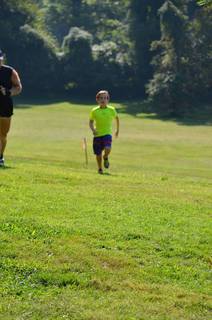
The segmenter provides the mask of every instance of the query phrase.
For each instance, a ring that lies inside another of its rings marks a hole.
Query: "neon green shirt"
[[[113,119],[117,116],[117,113],[114,107],[108,105],[105,108],[95,107],[91,110],[90,116],[90,120],[94,120],[95,122],[97,134],[96,136],[103,136],[108,134],[112,135],[112,123]]]

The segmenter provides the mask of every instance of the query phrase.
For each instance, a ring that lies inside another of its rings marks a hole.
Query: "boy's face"
[[[98,104],[102,107],[106,106],[109,100],[109,97],[107,93],[103,93],[99,95],[97,101]]]

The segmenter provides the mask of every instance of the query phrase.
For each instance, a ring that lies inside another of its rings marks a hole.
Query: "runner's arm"
[[[22,90],[22,85],[18,74],[13,68],[12,73],[12,78],[11,76],[12,85],[12,89],[11,87],[10,92],[11,96],[14,96],[19,94]]]

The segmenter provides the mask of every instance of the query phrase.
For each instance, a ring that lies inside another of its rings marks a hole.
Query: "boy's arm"
[[[96,135],[97,133],[95,128],[94,127],[94,120],[90,119],[89,122],[89,126],[91,130],[93,133],[93,135]]]
[[[119,134],[119,130],[120,124],[119,117],[117,116],[115,117],[116,121],[116,128],[115,137],[117,138]]]

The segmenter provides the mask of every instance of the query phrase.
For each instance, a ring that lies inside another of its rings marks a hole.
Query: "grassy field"
[[[186,126],[170,121],[162,121],[143,114],[131,115],[124,112],[120,113],[121,131],[119,139],[114,140],[111,158],[111,167],[107,174],[101,176],[97,174],[95,159],[92,153],[92,137],[88,128],[88,115],[92,105],[64,103],[44,105],[21,105],[16,109],[6,155],[7,168],[0,170],[0,320],[58,320],[62,319],[85,320],[157,320],[210,319],[211,303],[210,279],[211,255],[211,227],[209,217],[212,211],[212,127],[197,125]],[[89,162],[86,168],[81,139],[86,136],[88,140]],[[121,111],[123,106],[119,105]]]

